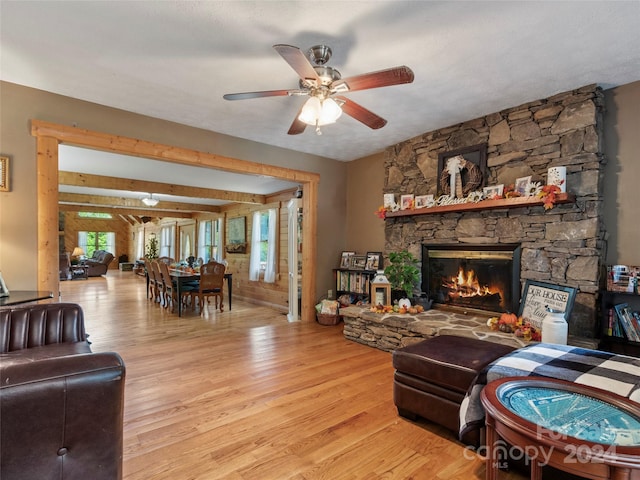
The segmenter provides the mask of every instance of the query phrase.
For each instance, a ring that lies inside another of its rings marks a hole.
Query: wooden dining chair
[[[206,298],[209,303],[211,297],[215,297],[215,307],[223,311],[223,286],[225,270],[225,265],[214,261],[203,264],[200,268],[200,277],[199,288],[191,292],[192,302],[192,309],[195,309],[196,299],[201,312]]]
[[[165,287],[163,279],[160,271],[159,264],[158,260],[152,260],[151,265],[152,273],[155,280],[155,294],[154,299],[162,305],[166,304],[165,303]]]
[[[151,261],[145,258],[144,261],[145,269],[147,280],[147,298],[156,300],[157,296],[156,285],[156,281],[151,264]]]
[[[165,308],[169,308],[171,306],[173,312],[178,301],[182,302],[184,304],[189,297],[190,293],[196,289],[196,287],[187,284],[183,284],[180,289],[182,298],[178,299],[177,292],[177,284],[172,278],[167,264],[163,262],[159,262],[159,267],[164,286],[165,304]]]

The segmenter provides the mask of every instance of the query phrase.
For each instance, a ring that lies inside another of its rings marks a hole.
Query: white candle
[[[548,169],[547,185],[555,185],[559,187],[561,193],[566,193],[566,167],[562,166],[557,167],[552,167]]]

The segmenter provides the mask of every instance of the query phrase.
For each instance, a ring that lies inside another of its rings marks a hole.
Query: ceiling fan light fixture
[[[301,121],[312,126],[321,126],[335,123],[342,114],[342,110],[335,100],[328,98],[321,100],[317,96],[312,96],[307,101],[303,107],[298,118]]]
[[[142,198],[142,203],[143,203],[147,206],[151,207],[155,207],[159,202],[159,200],[155,198],[152,197],[152,194],[148,194],[150,195],[147,197]]]

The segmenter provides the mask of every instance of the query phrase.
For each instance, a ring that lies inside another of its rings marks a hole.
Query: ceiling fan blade
[[[297,113],[287,133],[290,135],[295,135],[303,133],[307,125],[307,124],[303,122],[298,118],[301,113],[304,103],[300,109]]]
[[[319,76],[304,53],[297,47],[282,44],[278,44],[273,46],[273,47],[296,72],[301,79],[306,80],[312,80],[316,82],[316,84],[320,84]]]
[[[346,78],[337,81],[332,84],[332,90],[337,90],[342,91],[339,86],[346,85],[349,91],[355,91],[395,85],[408,83],[412,83],[414,79],[414,75],[411,69],[405,66],[401,66]]]
[[[223,98],[227,100],[240,100],[257,98],[279,96],[286,96],[290,94],[290,90],[272,90],[270,91],[264,91],[250,92],[227,94],[223,95]]]
[[[344,113],[352,117],[367,126],[373,129],[378,129],[384,127],[387,122],[386,120],[360,105],[342,96],[338,96],[333,98],[344,102],[341,107]]]

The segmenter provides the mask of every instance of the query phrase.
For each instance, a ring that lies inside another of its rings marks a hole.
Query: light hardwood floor
[[[127,368],[124,421],[124,480],[196,480],[224,479],[245,480],[458,479],[463,480],[484,479],[484,461],[465,449],[450,433],[428,422],[410,422],[398,416],[393,403],[391,354],[343,339],[342,326],[322,326],[315,323],[288,323],[285,314],[234,299],[232,311],[218,312],[207,306],[203,314],[189,311],[181,319],[146,298],[144,279],[131,273],[110,270],[106,277],[61,282],[61,301],[78,302],[83,308],[93,351],[116,351],[123,357]],[[501,471],[501,479],[519,480],[526,477]]]

